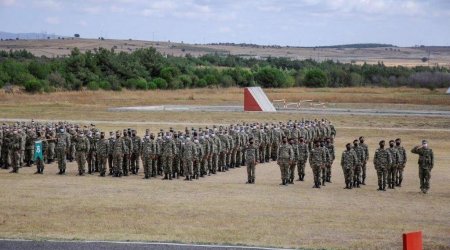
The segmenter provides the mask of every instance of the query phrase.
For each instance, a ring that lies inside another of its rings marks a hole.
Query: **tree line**
[[[82,53],[75,47],[68,56],[57,58],[37,57],[25,50],[5,51],[0,51],[0,87],[9,84],[22,86],[27,92],[48,92],[60,90],[80,90],[84,89],[95,90],[102,89],[106,90],[137,89],[143,90],[154,89],[172,89],[189,88],[246,86],[261,86],[267,88],[283,88],[296,86],[313,87],[332,87],[377,86],[390,87],[403,86],[427,88],[431,89],[448,87],[450,80],[449,68],[441,67],[429,67],[419,66],[410,68],[401,66],[391,67],[386,66],[381,62],[374,65],[365,64],[360,65],[330,61],[318,62],[310,59],[304,60],[292,60],[288,58],[280,58],[271,57],[263,59],[238,57],[231,55],[209,54],[198,57],[188,55],[181,57],[163,55],[152,48],[139,49],[131,53],[117,52],[103,48],[96,49]]]

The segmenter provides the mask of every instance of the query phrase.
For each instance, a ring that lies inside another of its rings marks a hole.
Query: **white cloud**
[[[60,24],[60,21],[58,17],[47,17],[45,20],[46,23],[54,25]]]

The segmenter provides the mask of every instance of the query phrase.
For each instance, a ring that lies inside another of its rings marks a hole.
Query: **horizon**
[[[313,47],[355,44],[390,44],[401,47],[430,46],[450,46],[450,30],[447,26],[450,21],[450,2],[443,0],[427,0],[423,1],[411,0],[381,0],[377,1],[357,0],[297,0],[288,0],[282,1],[268,0],[260,1],[254,0],[244,1],[226,0],[222,1],[198,0],[177,1],[173,0],[85,0],[76,2],[51,0],[0,0],[0,30],[10,33],[43,33],[72,38],[76,32],[81,38],[92,39],[100,38],[123,40],[166,41],[193,44],[225,43],[290,46],[297,47]]]

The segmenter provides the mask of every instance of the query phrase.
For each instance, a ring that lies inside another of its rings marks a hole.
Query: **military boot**
[[[167,180],[168,178],[168,174],[165,174],[163,180]]]
[[[189,176],[187,174],[184,180],[186,181],[189,181]]]
[[[255,184],[255,179],[254,178],[250,181],[253,181],[250,183]]]
[[[362,183],[360,184],[365,185],[366,185],[365,182],[365,177],[362,178]]]
[[[401,187],[402,181],[402,179],[400,177],[398,187]]]
[[[287,185],[285,183],[285,179],[282,179],[282,183],[279,185]]]
[[[172,175],[170,174],[168,176],[170,181],[171,179],[172,181]]]

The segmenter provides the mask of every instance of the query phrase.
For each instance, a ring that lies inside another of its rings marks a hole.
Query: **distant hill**
[[[317,48],[371,48],[390,47],[397,47],[397,46],[390,44],[369,43],[368,43],[360,43],[356,44],[348,44],[340,45],[322,46],[317,46]]]
[[[20,40],[35,40],[52,39],[56,39],[59,37],[64,37],[53,34],[41,33],[16,33],[4,32],[0,31],[0,39],[6,40],[13,39],[11,40],[16,40],[17,38]]]

